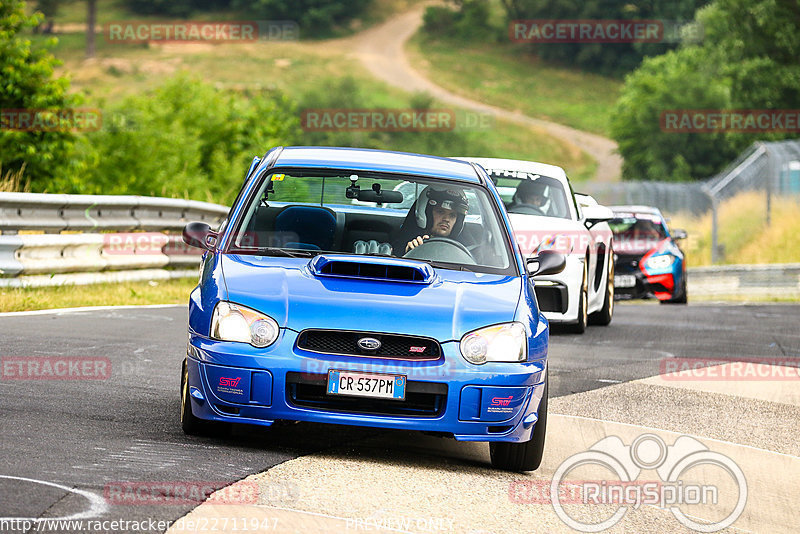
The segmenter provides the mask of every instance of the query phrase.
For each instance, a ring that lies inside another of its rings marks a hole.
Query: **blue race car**
[[[615,282],[617,299],[657,298],[661,304],[686,304],[688,299],[685,255],[678,245],[678,241],[687,238],[685,230],[674,229],[670,232],[665,219],[658,208],[643,206],[610,206],[616,217],[608,222],[614,235],[615,247]]]
[[[227,218],[215,232],[205,223],[190,223],[183,231],[186,243],[205,249],[199,284],[190,296],[188,353],[182,371],[181,425],[186,434],[211,433],[220,422],[270,425],[277,421],[304,421],[435,432],[461,441],[489,441],[493,466],[509,470],[535,470],[541,461],[546,429],[548,323],[537,307],[532,274],[558,273],[566,265],[564,255],[548,251],[526,261],[514,243],[508,218],[497,190],[481,167],[462,161],[415,154],[344,148],[279,147],[254,160]]]

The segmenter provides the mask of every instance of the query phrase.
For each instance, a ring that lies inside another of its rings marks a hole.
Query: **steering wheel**
[[[511,206],[509,212],[511,213],[545,216],[546,214],[541,210],[534,206],[526,204],[519,204],[521,205]]]
[[[426,240],[420,245],[408,251],[403,257],[414,259],[428,259],[446,261],[460,262],[472,264],[476,263],[474,258],[471,252],[465,245],[458,241],[447,237],[433,237]],[[438,246],[447,245],[456,249],[466,257],[461,258],[455,257],[448,258],[449,254],[437,254],[433,255],[424,250]]]

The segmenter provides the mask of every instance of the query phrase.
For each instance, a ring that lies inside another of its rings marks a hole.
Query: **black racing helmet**
[[[547,186],[546,184],[538,180],[523,180],[519,185],[516,190],[513,197],[513,202],[519,204],[524,203],[522,199],[531,195],[539,195],[544,197]]]
[[[454,238],[458,236],[463,228],[465,217],[469,207],[469,203],[466,195],[463,190],[454,188],[444,189],[435,188],[432,186],[428,186],[422,192],[416,204],[416,218],[418,226],[423,229],[427,229],[428,222],[432,220],[432,209],[436,206],[453,210],[457,213],[457,219],[450,236]]]

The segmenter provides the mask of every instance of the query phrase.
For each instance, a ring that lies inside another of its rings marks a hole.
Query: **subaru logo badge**
[[[368,351],[374,351],[378,350],[381,346],[381,342],[377,339],[370,337],[360,338],[357,342],[358,346],[363,350]]]

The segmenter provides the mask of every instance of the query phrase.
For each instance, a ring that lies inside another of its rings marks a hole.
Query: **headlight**
[[[675,260],[675,256],[670,255],[651,256],[645,263],[645,268],[649,270],[660,270],[667,269],[672,266]]]
[[[467,334],[463,337],[460,343],[460,349],[464,358],[472,364],[482,364],[488,361],[505,362],[518,362],[527,360],[527,333],[525,327],[520,323],[514,322],[482,328]]]
[[[221,301],[216,305],[212,317],[210,337],[218,340],[248,343],[256,347],[261,348],[268,346],[278,338],[279,328],[275,320],[254,310],[232,303]]]

